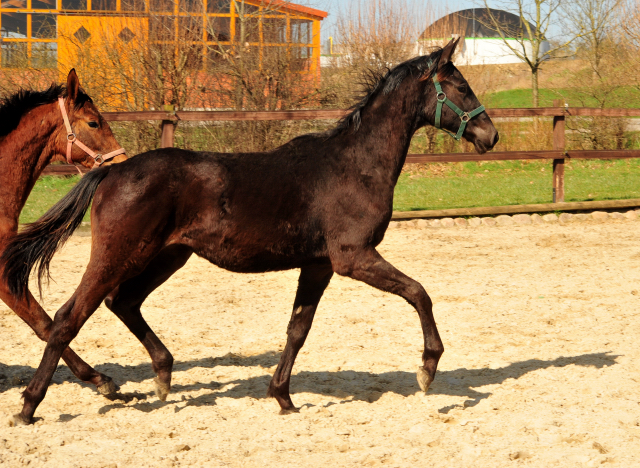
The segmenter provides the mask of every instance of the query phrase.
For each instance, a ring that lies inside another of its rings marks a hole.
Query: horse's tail
[[[49,278],[49,266],[53,256],[58,249],[62,247],[81,222],[99,185],[109,172],[111,166],[107,166],[88,172],[73,189],[43,215],[39,220],[30,224],[12,239],[0,258],[0,266],[5,265],[2,270],[3,280],[8,286],[10,292],[18,298],[23,298],[27,297],[29,276],[32,270],[37,266],[38,288],[42,296],[42,281],[44,277]]]

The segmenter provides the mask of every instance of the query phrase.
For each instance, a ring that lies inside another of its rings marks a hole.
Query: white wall
[[[465,38],[458,47],[454,60],[457,65],[509,64],[522,62],[509,48],[502,39],[496,38]],[[418,44],[418,48],[417,53],[424,54],[428,53],[429,48],[436,46],[442,47],[441,41],[421,40]],[[543,56],[550,50],[550,44],[546,41],[541,44],[540,56]],[[528,56],[532,55],[531,43],[525,42],[526,52]],[[515,48],[520,48],[523,46],[514,40],[509,42]]]

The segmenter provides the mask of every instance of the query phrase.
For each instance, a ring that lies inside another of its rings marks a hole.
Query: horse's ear
[[[453,54],[454,54],[457,46],[460,40],[460,37],[452,39],[442,50],[442,53],[439,62],[439,67],[441,67],[452,61]]]
[[[76,73],[75,69],[71,69],[68,75],[67,80],[67,92],[69,101],[75,101],[78,95],[79,90],[80,86],[78,77]]]

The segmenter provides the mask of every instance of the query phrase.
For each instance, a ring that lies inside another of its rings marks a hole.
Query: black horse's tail
[[[38,284],[40,295],[42,295],[42,281],[44,277],[49,278],[49,266],[53,256],[58,249],[62,247],[81,222],[99,185],[108,174],[111,167],[107,166],[88,172],[73,189],[43,215],[39,220],[30,224],[16,236],[12,239],[0,258],[0,264],[5,266],[2,273],[4,282],[8,285],[10,292],[18,298],[23,298],[27,297],[29,276],[32,270],[38,266]]]

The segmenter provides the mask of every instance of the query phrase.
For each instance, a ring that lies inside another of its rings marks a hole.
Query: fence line
[[[565,117],[581,116],[586,117],[640,117],[640,109],[606,109],[575,107],[562,107],[561,100],[555,100],[554,107],[542,108],[501,108],[487,109],[488,116],[495,118],[553,117],[553,146],[552,150],[529,151],[490,152],[482,155],[475,153],[408,154],[406,163],[456,162],[479,161],[520,160],[553,160],[553,203],[563,203],[565,198],[564,187],[564,177],[565,163],[567,159],[615,159],[640,158],[640,150],[565,150]],[[255,111],[178,111],[174,112],[154,111],[126,112],[106,112],[102,114],[107,121],[117,122],[132,121],[161,121],[162,132],[160,143],[161,147],[174,147],[175,126],[181,121],[209,121],[214,122],[231,121],[302,120],[319,120],[338,119],[347,114],[350,110],[338,109],[323,110]],[[53,165],[46,168],[42,175],[65,175],[78,173],[72,165]]]

